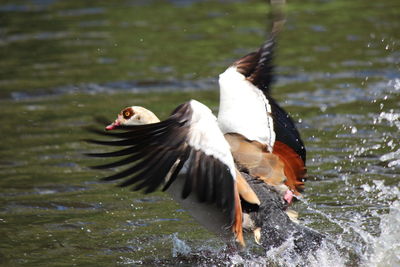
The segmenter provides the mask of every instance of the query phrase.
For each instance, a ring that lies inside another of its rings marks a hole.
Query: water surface
[[[173,108],[184,101],[194,98],[208,105],[216,112],[218,105],[217,77],[233,60],[257,48],[265,36],[268,8],[263,1],[101,1],[28,0],[15,1],[2,0],[0,4],[0,102],[1,107],[0,182],[0,264],[7,266],[79,265],[83,266],[116,265],[271,264],[294,266],[305,259],[287,259],[280,249],[263,256],[249,241],[249,250],[231,256],[224,244],[200,226],[164,193],[145,195],[98,182],[102,174],[86,168],[98,161],[84,157],[83,153],[97,149],[80,140],[89,136],[82,128],[93,123],[94,116],[106,116],[111,121],[119,110],[128,105],[142,105],[151,109],[162,118],[166,118]],[[307,164],[309,177],[303,199],[293,207],[300,212],[302,223],[326,234],[338,244],[337,250],[320,249],[315,259],[308,259],[308,266],[399,266],[400,178],[400,71],[400,31],[400,4],[397,0],[367,1],[289,1],[287,8],[288,21],[280,37],[277,58],[277,81],[272,94],[297,121],[308,151]]]

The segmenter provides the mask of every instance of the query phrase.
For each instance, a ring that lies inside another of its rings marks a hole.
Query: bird
[[[112,141],[94,140],[86,140],[91,143],[110,146],[125,147],[121,150],[103,153],[88,153],[92,157],[113,157],[128,156],[121,160],[93,167],[98,170],[128,165],[126,169],[103,179],[116,180],[128,177],[120,186],[129,186],[134,185],[133,189],[151,193],[163,185],[163,191],[170,191],[174,198],[190,211],[196,203],[206,203],[204,210],[196,208],[193,216],[209,228],[214,228],[215,233],[229,225],[237,242],[244,247],[243,229],[252,231],[256,242],[261,241],[261,226],[255,224],[243,210],[246,204],[260,206],[260,197],[249,184],[248,176],[274,189],[289,206],[294,196],[299,196],[304,187],[306,151],[302,140],[294,122],[286,111],[271,97],[270,90],[273,79],[273,66],[272,61],[276,38],[276,34],[272,34],[258,50],[247,55],[234,62],[219,76],[220,102],[217,118],[209,108],[200,102],[193,99],[178,106],[167,119],[160,121],[154,113],[143,107],[135,106],[124,108],[118,115],[116,120],[98,133],[116,138]],[[209,221],[211,217],[216,218],[214,223]]]

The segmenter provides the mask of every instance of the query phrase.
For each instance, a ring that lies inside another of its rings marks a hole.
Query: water
[[[92,124],[94,116],[105,116],[111,120],[122,107],[133,104],[147,106],[164,119],[177,104],[192,98],[199,100],[217,111],[218,102],[217,77],[234,59],[257,48],[264,36],[267,7],[263,1],[176,1],[121,1],[117,2],[99,1],[28,0],[15,1],[1,0],[0,5],[0,100],[1,104],[0,185],[0,265],[8,266],[76,265],[80,266],[117,265],[260,265],[271,264],[293,266],[302,263],[312,266],[400,266],[399,249],[400,118],[399,25],[400,4],[396,0],[368,1],[289,1],[287,23],[279,41],[277,64],[278,81],[273,91],[274,97],[290,112],[297,122],[308,150],[307,162],[309,177],[303,199],[293,206],[300,213],[302,223],[323,233],[336,242],[336,247],[322,247],[314,258],[287,259],[284,247],[263,255],[250,241],[248,251],[232,254],[227,246],[200,226],[166,195],[161,193],[145,195],[98,182],[102,174],[86,168],[96,162],[81,155],[96,148],[80,141],[89,136],[81,127]]]

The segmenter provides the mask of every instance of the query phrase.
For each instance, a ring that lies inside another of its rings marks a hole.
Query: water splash
[[[400,247],[400,201],[398,200],[393,202],[390,208],[390,212],[387,214],[381,216],[381,224],[380,222],[381,235],[373,241],[376,241],[372,244],[373,248],[373,253],[369,257],[369,262],[366,264],[371,267],[386,266],[400,266],[400,253],[399,255]]]
[[[296,253],[293,244],[293,240],[289,239],[279,247],[272,249],[265,253],[256,248],[255,244],[249,244],[245,251],[233,251],[224,245],[220,247],[199,245],[190,247],[185,241],[179,239],[176,233],[170,237],[173,243],[172,256],[179,259],[179,262],[195,263],[202,266],[212,263],[233,266],[282,266],[286,267],[303,266],[309,266],[313,267],[326,266],[342,267],[347,266],[366,266],[370,267],[391,266],[400,266],[400,257],[398,253],[400,246],[400,189],[396,186],[388,186],[381,180],[373,180],[371,184],[365,184],[361,185],[360,197],[368,203],[374,203],[384,208],[389,206],[389,213],[383,214],[385,209],[378,211],[371,211],[370,220],[374,219],[381,220],[377,227],[381,234],[373,233],[363,225],[365,220],[363,212],[355,213],[350,221],[313,207],[306,198],[302,199],[303,204],[311,211],[325,218],[328,222],[336,225],[341,229],[341,233],[327,233],[327,239],[318,250],[306,256]]]
[[[396,127],[399,132],[400,130],[400,113],[396,113],[392,109],[388,112],[381,112],[377,118],[375,119],[375,123],[383,123],[383,121],[387,121],[388,122],[390,127]],[[384,162],[388,162],[388,167],[400,167],[400,148],[398,148],[397,151],[392,151],[381,156],[379,159]],[[398,142],[397,138],[393,138],[392,140],[386,140],[386,143],[387,147],[394,149],[398,143]]]
[[[172,255],[173,257],[177,257],[179,255],[183,255],[185,256],[191,253],[191,249],[183,240],[179,239],[176,233],[172,236],[173,247],[172,248]]]
[[[388,166],[389,167],[399,166],[400,168],[400,147],[397,151],[388,153],[381,156],[380,159],[382,161],[389,161]]]

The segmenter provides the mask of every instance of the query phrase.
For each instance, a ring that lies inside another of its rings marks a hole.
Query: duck
[[[285,232],[278,233],[279,224],[283,223],[298,234],[300,247],[303,239],[312,241],[306,243],[318,244],[322,238],[320,234],[297,225],[295,221],[297,214],[289,208],[294,198],[300,197],[303,190],[306,173],[306,149],[293,120],[271,95],[271,87],[274,80],[274,69],[273,60],[277,31],[275,26],[270,35],[257,51],[247,54],[230,65],[219,77],[219,86],[220,98],[218,116],[214,115],[209,107],[194,99],[181,104],[174,109],[168,118],[161,120],[151,111],[143,107],[137,106],[126,107],[117,116],[116,120],[105,127],[105,131],[91,130],[95,133],[114,138],[113,140],[85,140],[93,144],[124,148],[115,151],[102,153],[88,153],[89,156],[107,158],[126,156],[125,158],[109,163],[93,166],[94,169],[107,169],[128,166],[123,170],[102,179],[108,181],[124,179],[120,187],[131,186],[133,190],[150,193],[162,187],[162,191],[166,191],[198,221],[208,229],[226,239],[233,238],[240,246],[245,247],[244,231],[253,233],[254,241],[267,247],[281,243],[290,236]],[[268,237],[275,234],[278,241],[271,243]]]

